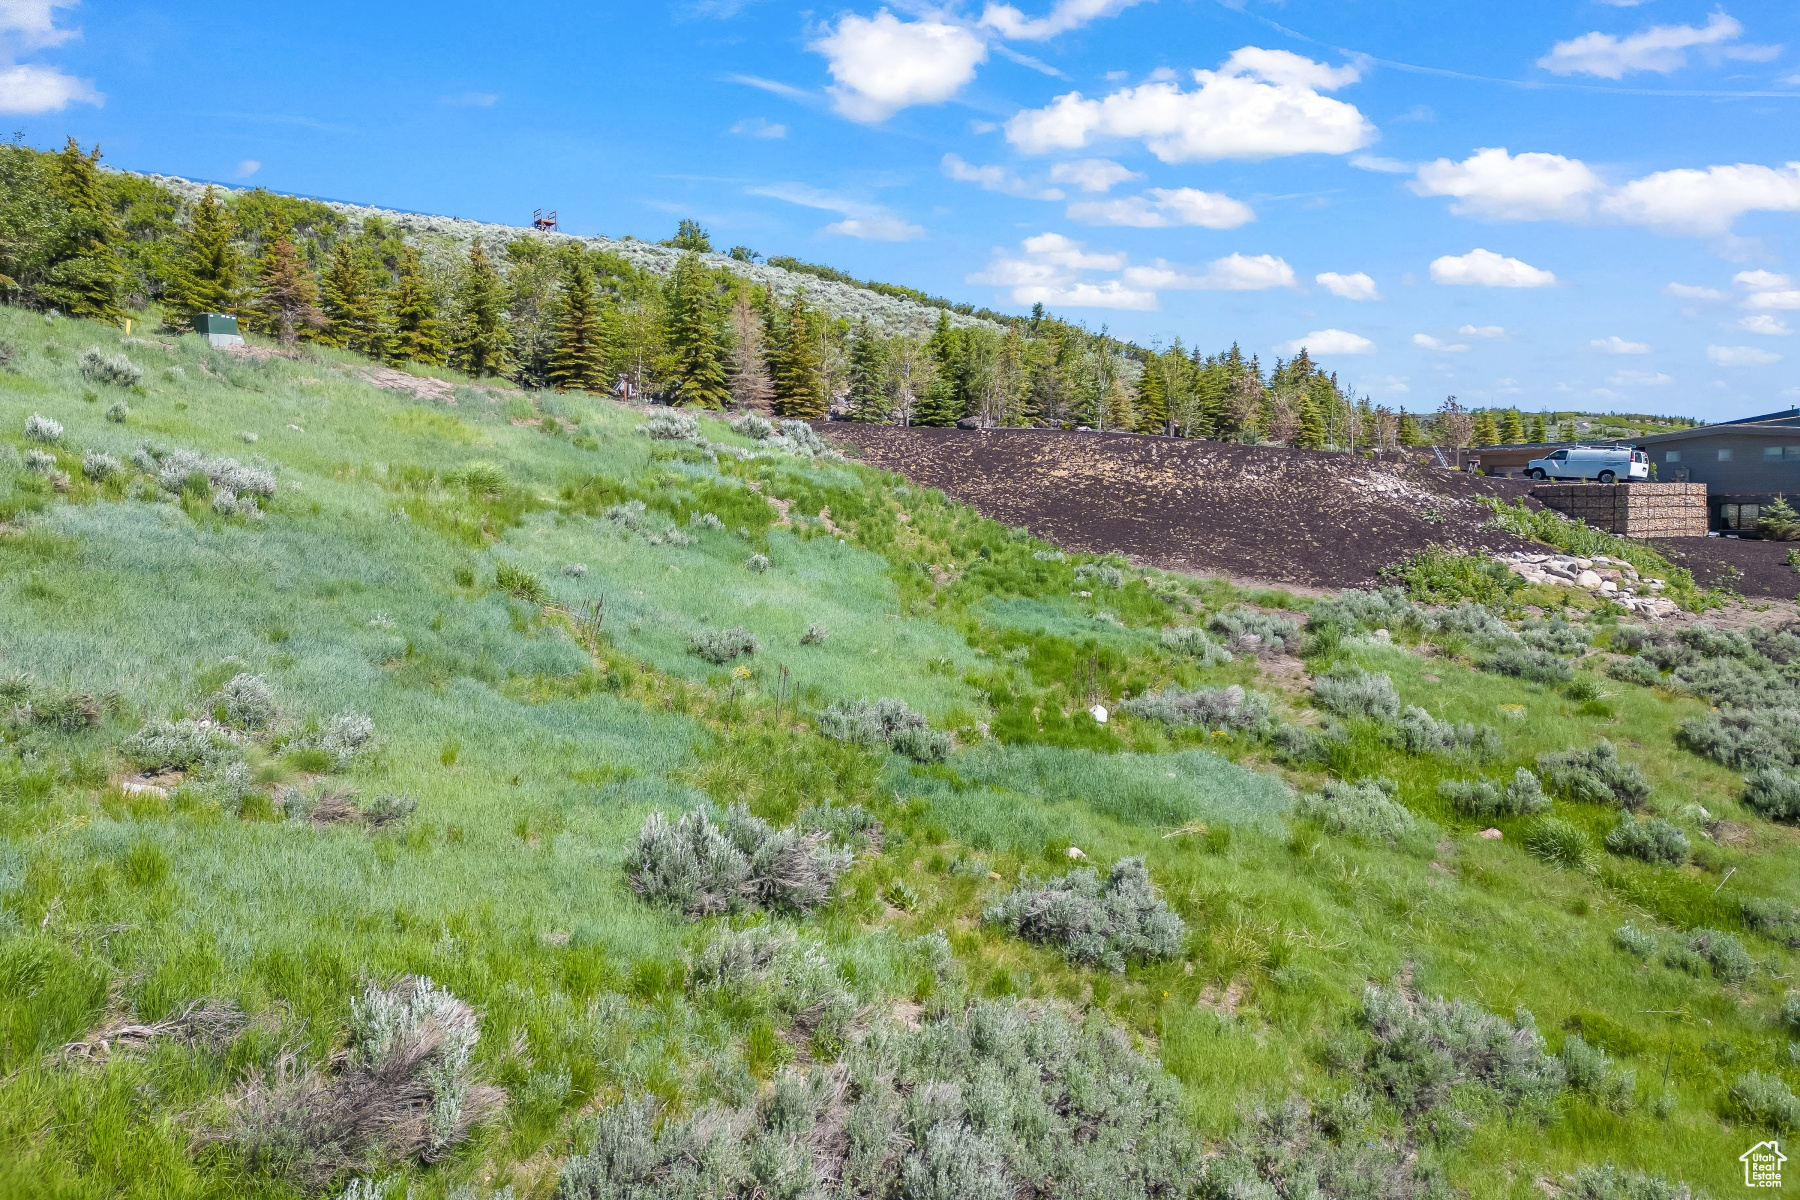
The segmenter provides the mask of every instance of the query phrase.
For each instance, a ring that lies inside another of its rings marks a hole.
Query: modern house
[[[1762,508],[1778,495],[1800,502],[1800,407],[1785,411],[1643,438],[1637,443],[1648,452],[1657,479],[1664,482],[1692,482],[1706,484],[1712,527],[1718,531],[1754,533]]]

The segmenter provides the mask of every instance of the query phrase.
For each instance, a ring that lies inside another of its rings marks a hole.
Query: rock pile
[[[1666,580],[1643,579],[1632,565],[1622,560],[1601,556],[1586,558],[1567,555],[1514,552],[1497,556],[1511,571],[1530,583],[1578,588],[1606,597],[1641,615],[1659,617],[1671,615],[1677,611],[1675,603],[1656,594],[1667,588]]]

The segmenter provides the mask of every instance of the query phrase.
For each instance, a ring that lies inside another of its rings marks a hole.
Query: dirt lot
[[[1486,526],[1489,515],[1472,501],[1479,495],[1522,496],[1529,482],[1479,478],[1418,464],[1376,464],[1335,454],[1134,435],[1035,430],[970,431],[820,423],[820,431],[853,455],[967,502],[985,515],[1083,551],[1118,553],[1157,567],[1310,590],[1369,585],[1383,567],[1435,543],[1497,552],[1531,545]]]
[[[1662,554],[1691,571],[1701,585],[1729,588],[1747,597],[1792,600],[1800,593],[1800,570],[1786,564],[1788,555],[1800,548],[1800,544],[1720,538],[1683,538],[1679,539],[1652,539],[1651,544]]]

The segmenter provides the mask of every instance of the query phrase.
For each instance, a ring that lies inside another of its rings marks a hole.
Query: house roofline
[[[1734,435],[1743,435],[1793,438],[1800,437],[1800,425],[1722,424],[1705,426],[1637,439],[1639,444],[1647,445],[1689,440],[1701,437],[1718,435],[1727,432]]]

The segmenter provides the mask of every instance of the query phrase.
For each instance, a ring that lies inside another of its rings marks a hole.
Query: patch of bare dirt
[[[1800,544],[1727,538],[1682,538],[1678,539],[1652,539],[1650,543],[1658,552],[1691,572],[1701,586],[1727,588],[1747,597],[1792,600],[1800,593],[1800,570],[1786,562],[1789,554],[1800,549]]]
[[[1528,495],[1529,481],[1487,479],[1410,462],[1376,462],[1339,454],[1128,434],[1099,434],[1037,429],[975,430],[907,428],[819,422],[820,432],[871,465],[902,473],[918,484],[940,489],[989,517],[1080,551],[1126,554],[1134,563],[1316,592],[1372,584],[1382,568],[1435,544],[1499,553],[1533,546],[1491,526],[1491,516],[1475,499],[1490,495],[1509,500]]]
[[[409,395],[415,398],[452,407],[456,406],[454,385],[446,380],[417,376],[388,367],[370,366],[358,370],[358,378],[378,388]]]

